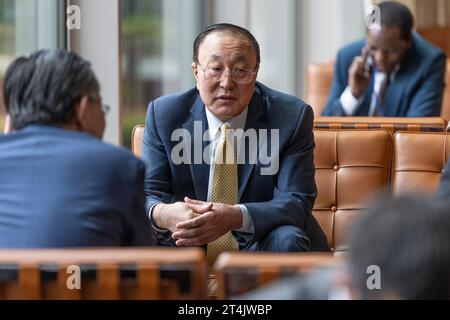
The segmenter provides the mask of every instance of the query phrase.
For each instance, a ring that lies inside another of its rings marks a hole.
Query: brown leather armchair
[[[316,145],[315,151],[316,181],[318,193],[313,209],[313,213],[326,235],[329,243],[335,252],[347,250],[346,239],[348,227],[357,215],[368,206],[367,201],[378,193],[388,191],[389,179],[391,167],[392,135],[388,130],[377,129],[379,130],[314,130]]]
[[[401,195],[407,193],[433,194],[437,190],[439,183],[442,171],[449,156],[450,150],[450,142],[449,133],[444,132],[438,133],[397,132],[394,136],[393,168],[392,173],[391,190],[394,195]]]
[[[319,117],[326,104],[331,86],[332,85],[334,61],[329,61],[324,63],[310,64],[307,68],[306,96],[306,101],[313,109],[315,117]]]

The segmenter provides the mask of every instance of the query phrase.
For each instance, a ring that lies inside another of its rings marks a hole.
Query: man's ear
[[[197,85],[196,83],[197,88],[198,90],[198,73],[199,71],[196,63],[194,62],[192,62],[191,66],[193,74],[196,80]]]
[[[14,130],[12,125],[12,121],[9,115],[10,114],[7,114],[5,119],[4,128],[4,129],[3,133],[5,134],[10,133]]]
[[[89,101],[89,97],[85,94],[81,99],[79,103],[75,106],[75,121],[78,129],[83,132],[86,131],[88,122]]]
[[[255,80],[257,78],[260,67],[260,64],[257,64],[257,65],[254,71],[255,71]]]
[[[192,62],[191,66],[193,74],[196,80],[198,81],[198,68],[196,63],[194,62]]]
[[[408,50],[412,48],[413,44],[413,38],[412,33],[410,37],[409,36],[408,45]]]

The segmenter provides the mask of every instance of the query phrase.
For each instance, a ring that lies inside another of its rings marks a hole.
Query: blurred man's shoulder
[[[436,46],[427,40],[419,34],[415,32],[414,31],[413,36],[414,45],[420,56],[426,57],[427,56],[431,57],[440,56],[442,57],[442,60],[445,56],[445,52],[440,48]]]
[[[102,141],[88,134],[82,133],[75,133],[72,137],[71,142],[73,151],[70,153],[79,158],[80,164],[84,162],[89,162],[94,166],[109,168],[112,170],[140,170],[144,168],[142,161],[133,155],[130,150],[121,146],[112,145],[108,142]]]
[[[346,45],[339,50],[338,55],[339,56],[344,56],[353,57],[361,55],[361,50],[366,44],[366,40],[364,39],[359,39],[361,40],[354,41]]]

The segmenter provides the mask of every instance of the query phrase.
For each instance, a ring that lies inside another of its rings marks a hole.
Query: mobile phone
[[[371,55],[369,55],[366,59],[366,61],[364,67],[366,72],[370,73],[372,71],[374,63],[373,59]]]

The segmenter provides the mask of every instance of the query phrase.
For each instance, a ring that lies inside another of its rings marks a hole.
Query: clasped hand
[[[184,202],[180,202],[173,204],[177,206],[179,211],[175,214],[171,224],[172,238],[176,240],[176,246],[184,246],[203,245],[215,240],[227,232],[234,229],[240,228],[242,224],[242,212],[238,206],[227,205],[219,203],[205,202],[184,197]]]

